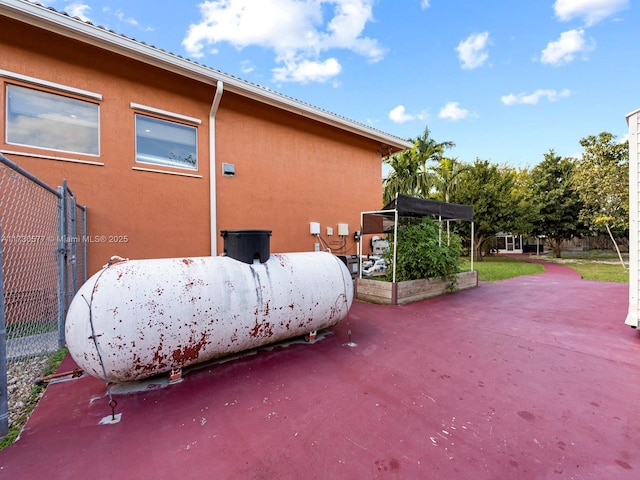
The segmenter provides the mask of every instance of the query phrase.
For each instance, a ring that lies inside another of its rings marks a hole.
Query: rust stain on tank
[[[161,363],[166,357],[167,356],[161,353],[164,344],[160,343],[154,353],[153,360],[153,361],[157,363]]]
[[[172,358],[175,363],[180,364],[197,359],[201,350],[206,347],[207,343],[207,333],[202,333],[200,339],[196,342],[192,336],[190,339],[189,344],[183,347],[178,348],[172,352]]]
[[[270,322],[258,323],[257,320],[255,326],[251,330],[250,335],[255,338],[260,337],[267,338],[273,336],[273,326]]]
[[[193,263],[193,260],[186,258],[184,259],[182,259],[182,263],[186,265],[189,265]]]

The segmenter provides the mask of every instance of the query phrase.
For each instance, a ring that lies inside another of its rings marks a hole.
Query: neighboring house
[[[508,233],[500,232],[496,234],[496,245],[497,253],[509,253],[513,254],[518,253],[523,253],[523,239],[522,235],[515,235]]]
[[[495,253],[500,254],[512,254],[533,253],[542,254],[545,250],[545,245],[544,238],[536,237],[529,237],[521,235],[515,235],[510,233],[500,232],[496,234]]]
[[[0,5],[0,85],[1,135],[0,152],[50,185],[57,186],[65,178],[80,202],[88,206],[89,262],[89,274],[97,270],[113,255],[138,258],[217,255],[222,252],[221,230],[250,229],[272,229],[271,246],[272,252],[313,251],[318,239],[310,234],[310,222],[320,223],[323,236],[329,226],[337,233],[327,241],[341,253],[357,253],[353,233],[359,229],[359,213],[381,207],[381,157],[410,147],[410,142],[274,92],[45,7],[21,0],[4,0]]]
[[[639,327],[640,317],[640,225],[639,220],[640,196],[639,192],[640,184],[640,140],[638,136],[640,129],[640,108],[626,116],[629,129],[629,201],[630,205],[629,212],[629,309],[625,323],[635,328]]]

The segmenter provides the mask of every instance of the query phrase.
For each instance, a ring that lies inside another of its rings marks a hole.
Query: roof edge
[[[640,108],[633,111],[632,111],[626,115],[625,116],[628,124],[630,117],[634,115],[635,114],[640,113]]]

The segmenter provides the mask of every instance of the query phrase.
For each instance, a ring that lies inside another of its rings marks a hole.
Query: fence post
[[[65,316],[67,304],[67,277],[66,273],[67,251],[67,244],[66,240],[67,230],[67,208],[66,201],[67,189],[66,180],[63,180],[63,185],[58,188],[59,195],[58,200],[58,248],[57,252],[58,268],[58,348],[63,348],[65,345]]]
[[[86,282],[88,277],[87,270],[87,217],[87,211],[86,207],[81,208],[82,214],[82,263],[82,283]]]
[[[72,280],[71,299],[77,291],[79,287],[78,282],[77,259],[77,244],[78,240],[77,227],[77,220],[76,199],[74,195],[70,195],[70,202],[69,215],[71,238],[71,266]]]
[[[5,437],[8,433],[8,386],[7,363],[7,333],[5,313],[4,279],[3,270],[2,228],[0,224],[0,438]]]

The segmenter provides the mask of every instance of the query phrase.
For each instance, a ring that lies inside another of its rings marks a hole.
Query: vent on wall
[[[223,176],[235,176],[235,166],[234,164],[226,163],[222,163],[222,172]]]

